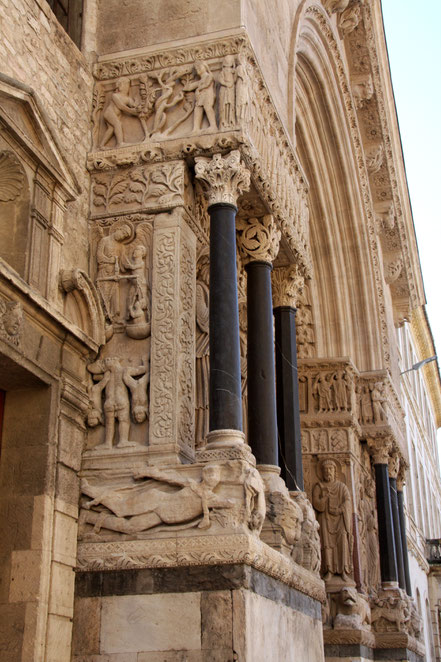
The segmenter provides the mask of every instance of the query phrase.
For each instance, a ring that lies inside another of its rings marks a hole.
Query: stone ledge
[[[280,581],[306,595],[321,602],[325,600],[324,582],[318,577],[273,549],[254,536],[242,534],[220,536],[195,536],[182,539],[176,538],[113,542],[88,542],[80,543],[78,549],[78,564],[77,571],[109,571],[148,568],[171,568],[184,567],[188,570],[191,566],[231,566],[237,564],[244,564]]]
[[[355,658],[359,658],[366,661],[370,660],[378,662],[387,662],[391,661],[404,662],[424,662],[424,657],[419,655],[412,651],[406,648],[376,649],[371,648],[362,644],[325,644],[325,656],[327,660],[341,659],[342,660],[351,661]]]
[[[235,565],[164,568],[147,568],[126,570],[90,572],[77,572],[75,594],[78,598],[101,597],[124,595],[141,595],[164,593],[179,593],[247,589],[261,596],[299,611],[316,620],[321,620],[321,607],[317,600],[247,565],[233,564]]]

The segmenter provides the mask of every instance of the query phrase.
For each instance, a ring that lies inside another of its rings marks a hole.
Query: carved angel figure
[[[122,360],[116,357],[110,357],[96,361],[88,366],[88,370],[98,382],[92,386],[89,391],[91,403],[91,408],[88,415],[88,424],[93,427],[102,421],[101,392],[105,391],[104,410],[105,432],[105,441],[97,447],[112,449],[115,433],[115,421],[118,421],[119,440],[117,444],[117,448],[136,446],[136,442],[129,441],[130,427],[130,404],[128,388],[133,392],[135,387],[133,377],[145,375],[147,366],[141,365],[136,367],[130,366],[124,366]],[[134,406],[143,406],[138,395],[139,404]]]
[[[137,480],[148,479],[139,484],[112,489],[92,485],[84,478],[82,482],[82,492],[93,499],[85,504],[82,518],[83,522],[94,524],[94,532],[98,533],[103,528],[128,534],[140,533],[162,524],[167,525],[181,525],[192,522],[194,526],[203,529],[211,527],[210,513],[212,509],[229,508],[235,504],[233,500],[217,496],[214,491],[221,478],[221,468],[216,465],[207,465],[202,468],[201,481],[183,477],[179,472],[162,470],[155,467],[148,467],[132,475]],[[105,511],[97,513],[90,510],[101,504],[114,514]],[[164,488],[161,484],[179,489],[171,491]]]
[[[326,459],[321,464],[323,480],[314,486],[312,496],[312,503],[318,514],[317,516],[320,526],[320,533],[322,549],[322,569],[325,574],[324,579],[329,580],[334,575],[340,575],[345,582],[349,580],[352,569],[352,505],[349,490],[343,482],[336,480],[336,463],[331,459]]]

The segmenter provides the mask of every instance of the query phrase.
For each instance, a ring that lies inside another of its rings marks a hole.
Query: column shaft
[[[395,546],[397,564],[398,580],[400,588],[406,590],[402,544],[401,531],[398,506],[397,493],[397,483],[396,478],[389,476],[389,480],[391,499],[391,504],[393,521]]]
[[[247,275],[247,354],[248,394],[248,429],[249,441],[258,464],[278,465],[278,454],[275,385],[274,345],[271,286],[271,264],[266,262],[252,261],[246,265]]]
[[[233,204],[217,203],[209,206],[210,222],[210,313],[209,320],[210,344],[209,431],[225,429],[242,430],[241,370],[240,364],[239,325],[237,283],[235,218],[237,209]]]
[[[277,422],[279,443],[281,475],[289,490],[304,490],[301,439],[298,382],[295,318],[296,309],[289,306],[281,306],[274,309],[275,325],[275,347]]]
[[[391,503],[388,470],[388,464],[375,464],[377,506],[380,561],[380,566],[382,582],[397,582],[397,563],[396,558],[394,532]]]
[[[408,552],[407,543],[406,530],[406,526],[404,508],[404,498],[402,490],[397,490],[398,511],[399,515],[403,558],[404,571],[406,587],[406,591],[409,596],[412,596],[409,566]]]

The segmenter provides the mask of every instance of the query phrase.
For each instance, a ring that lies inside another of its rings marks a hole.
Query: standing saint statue
[[[317,513],[317,518],[320,525],[320,534],[322,550],[322,567],[325,581],[330,579],[335,575],[340,575],[345,582],[350,581],[350,576],[352,572],[352,505],[349,490],[343,482],[336,480],[336,462],[331,459],[325,459],[321,464],[323,480],[314,486],[312,496],[312,503]]]

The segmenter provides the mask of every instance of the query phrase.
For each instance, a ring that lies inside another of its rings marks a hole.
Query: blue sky
[[[427,303],[427,310],[437,350],[441,359],[441,138],[441,39],[440,35],[441,15],[441,0],[382,0],[383,15],[392,77],[414,221],[418,243]]]

